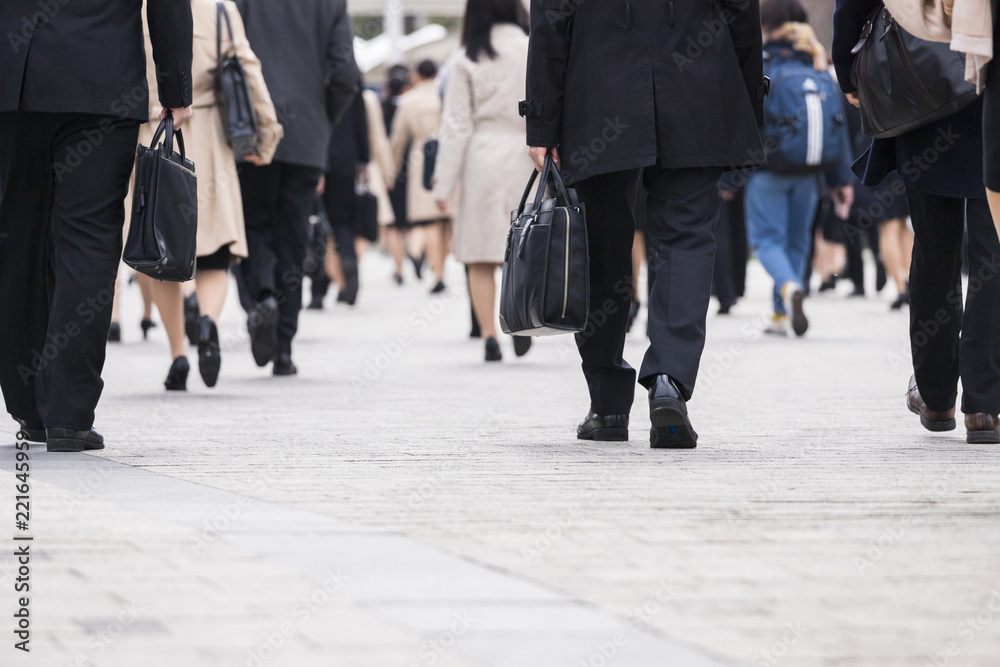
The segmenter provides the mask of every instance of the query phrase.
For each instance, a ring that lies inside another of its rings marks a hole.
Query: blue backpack
[[[844,138],[846,117],[842,109],[839,88],[829,73],[816,70],[811,64],[792,58],[785,58],[765,52],[765,72],[770,79],[770,91],[765,100],[765,124],[761,133],[768,159],[767,169],[775,173],[787,175],[801,175],[828,171],[836,167],[843,158],[847,147]]]

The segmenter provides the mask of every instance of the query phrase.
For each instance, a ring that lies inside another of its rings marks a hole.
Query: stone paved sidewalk
[[[938,435],[925,432],[903,406],[909,367],[905,313],[889,313],[890,295],[862,300],[816,296],[806,303],[813,327],[803,340],[761,336],[768,300],[767,278],[752,264],[751,293],[728,317],[709,316],[710,339],[691,413],[701,439],[693,452],[649,450],[644,398],[637,389],[630,443],[581,443],[573,435],[588,403],[571,338],[542,339],[527,357],[516,360],[506,340],[504,364],[484,366],[480,341],[467,340],[468,308],[459,267],[448,268],[455,291],[433,298],[425,284],[392,285],[384,258],[366,258],[359,306],[304,312],[295,354],[300,376],[276,379],[253,365],[235,303],[223,316],[224,362],[219,386],[208,391],[193,373],[187,395],[167,395],[161,384],[169,363],[162,329],[140,342],[135,289],[126,294],[123,345],[111,347],[98,423],[110,446],[95,456],[32,454],[32,655],[13,650],[14,563],[0,558],[0,665],[263,667],[290,665],[622,667],[723,665],[985,667],[1000,665],[1000,451],[964,443],[964,430]],[[14,438],[0,438],[0,518],[14,531]],[[627,359],[637,366],[644,348],[642,319],[629,339]]]

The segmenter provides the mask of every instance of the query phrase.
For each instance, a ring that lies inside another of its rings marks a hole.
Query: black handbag
[[[575,191],[567,189],[550,156],[546,160],[534,202],[526,209],[527,199],[539,173],[533,171],[518,208],[513,212],[503,268],[500,307],[500,321],[503,332],[510,334],[540,336],[583,331],[587,326],[589,305],[589,251],[584,206],[577,199]],[[551,181],[555,198],[543,199],[547,186]]]
[[[379,233],[378,214],[378,204],[377,197],[362,184],[358,184],[355,189],[354,216],[354,230],[357,235],[374,243],[378,240]]]
[[[439,140],[435,139],[429,139],[424,143],[423,150],[424,156],[422,180],[424,189],[430,191],[434,190],[433,179],[439,147]]]
[[[149,147],[139,145],[137,149],[130,228],[125,245],[123,258],[126,264],[143,274],[162,280],[181,282],[191,280],[195,274],[198,205],[195,166],[186,156],[181,131],[174,132],[172,116],[168,114],[161,121]],[[175,135],[180,149],[179,154],[172,149]]]
[[[215,74],[216,95],[222,117],[224,131],[237,162],[244,162],[244,156],[256,153],[257,137],[257,126],[252,99],[246,74],[239,56],[235,54],[223,56],[222,47],[222,24],[225,23],[231,44],[235,42],[229,16],[222,2],[217,2],[217,66]]]
[[[976,86],[965,81],[965,57],[951,50],[949,44],[927,41],[913,36],[902,29],[884,6],[880,6],[867,20],[860,39],[853,49],[852,81],[858,92],[864,134],[876,138],[889,138],[898,136],[948,116],[971,104],[977,97]]]

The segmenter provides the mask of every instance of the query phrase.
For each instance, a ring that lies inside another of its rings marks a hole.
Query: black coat
[[[243,16],[250,45],[262,63],[263,74],[280,122],[284,128],[284,136],[274,157],[275,161],[324,169],[327,149],[333,127],[360,90],[360,74],[353,52],[353,34],[345,0],[297,0],[293,2],[270,0],[242,0],[237,3]]]
[[[140,0],[49,0],[0,0],[0,35],[4,35],[3,54],[0,58],[0,111],[17,111],[85,113],[146,121],[148,113],[148,91]],[[164,107],[179,108],[191,105],[192,19],[189,0],[148,0],[146,15],[156,64],[160,101]]]
[[[705,167],[730,168],[762,164],[764,156],[758,129],[762,121],[764,92],[759,0],[634,0],[625,3],[602,0],[532,0],[526,100],[521,112],[527,116],[527,144],[534,146],[559,146],[564,170],[571,180],[659,163],[666,168]]]
[[[946,118],[891,139],[874,139],[870,147],[852,166],[864,186],[877,186],[893,171],[897,170],[906,185],[920,191],[941,196],[977,199],[985,199],[983,180],[982,98],[973,104]],[[840,86],[845,93],[856,92],[851,79],[852,49],[859,40],[867,18],[881,4],[881,0],[837,0],[834,15],[834,34],[832,54]]]

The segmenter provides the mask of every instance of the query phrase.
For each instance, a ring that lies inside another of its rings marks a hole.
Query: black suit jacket
[[[0,59],[0,111],[19,111],[87,113],[146,121],[148,113],[148,91],[140,0],[1,0],[0,5],[0,35],[4,35],[4,54]],[[191,105],[192,20],[189,0],[148,0],[146,15],[157,69],[160,102],[171,109]]]
[[[628,3],[572,0],[532,0],[526,105],[521,109],[527,117],[527,144],[538,146],[559,146],[566,175],[572,179],[659,163],[668,168],[701,167],[736,167],[760,164],[765,159],[757,127],[762,120],[764,92],[759,0],[632,0]]]
[[[360,90],[360,74],[354,57],[352,29],[344,0],[242,0],[237,3],[243,16],[250,45],[262,63],[263,74],[280,121],[284,128],[284,136],[274,157],[276,161],[324,169],[332,129]]]
[[[985,199],[985,189],[983,183],[982,99],[948,117],[894,138],[872,140],[870,148],[862,154],[852,167],[864,186],[877,186],[893,171],[897,170],[907,186],[923,192],[949,197]],[[867,18],[882,3],[878,0],[836,0],[834,16],[834,33],[832,55],[840,86],[845,93],[856,92],[850,76],[853,59],[851,51],[858,41]]]

